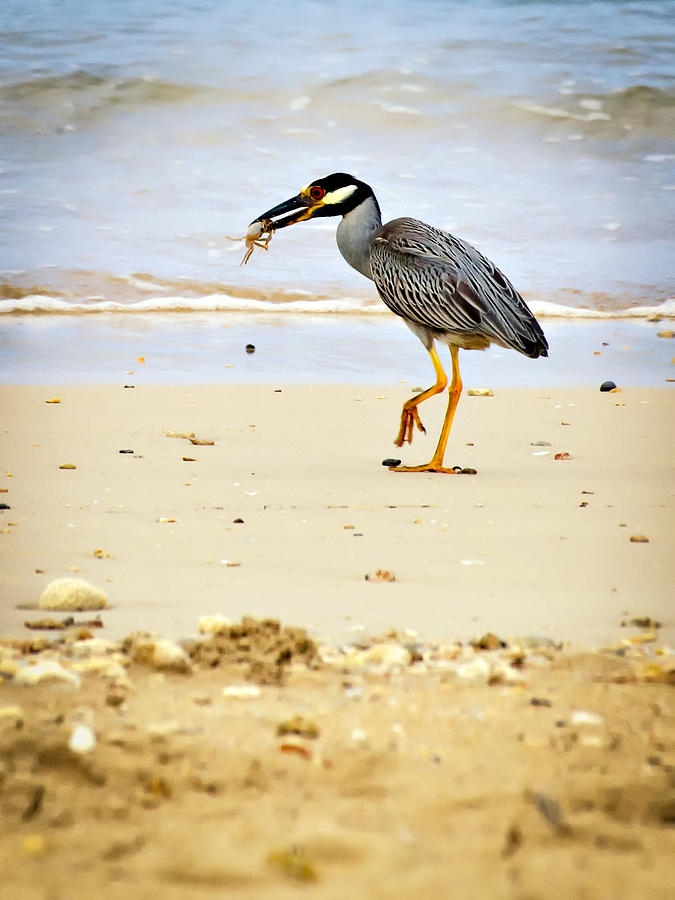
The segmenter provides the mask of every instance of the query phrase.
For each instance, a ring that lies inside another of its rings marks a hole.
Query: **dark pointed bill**
[[[309,218],[311,214],[311,202],[300,194],[292,198],[279,204],[261,215],[251,222],[251,225],[260,222],[264,222],[269,230],[277,230],[302,220]]]

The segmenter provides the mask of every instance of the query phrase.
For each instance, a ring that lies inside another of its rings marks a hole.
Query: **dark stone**
[[[610,380],[607,380],[602,383],[600,387],[600,392],[609,392],[617,387],[616,383]]]
[[[131,449],[122,449],[118,451],[121,454],[133,454],[135,450]]]
[[[0,503],[0,509],[3,510],[8,510],[12,508],[7,504],[3,503]]]
[[[382,466],[393,468],[397,468],[401,463],[401,459],[387,458],[382,461]]]
[[[246,353],[251,354],[255,352],[255,345],[248,343],[245,348],[246,352]]]

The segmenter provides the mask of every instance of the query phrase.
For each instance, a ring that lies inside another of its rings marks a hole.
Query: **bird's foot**
[[[415,426],[422,434],[427,432],[420,419],[416,406],[410,406],[404,405],[402,411],[400,427],[397,437],[394,442],[396,446],[401,447],[404,442],[412,443],[413,431]]]
[[[476,469],[468,467],[464,468],[460,466],[446,467],[432,460],[430,462],[422,465],[414,466],[390,466],[389,470],[395,472],[426,472],[448,474],[466,474],[473,475],[477,474]]]

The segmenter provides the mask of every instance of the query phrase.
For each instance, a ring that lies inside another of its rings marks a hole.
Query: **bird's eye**
[[[321,187],[316,185],[309,188],[309,194],[312,199],[317,201],[322,199],[325,194],[325,190]]]

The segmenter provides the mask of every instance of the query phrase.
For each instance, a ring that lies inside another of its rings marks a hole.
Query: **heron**
[[[435,375],[435,383],[404,402],[395,444],[400,447],[412,441],[415,428],[426,434],[418,410],[420,403],[444,391],[449,382],[436,350],[436,341],[450,347],[452,374],[448,394],[448,404],[436,448],[429,463],[412,466],[390,466],[394,472],[417,472],[456,473],[459,467],[444,467],[444,458],[451,427],[462,389],[458,357],[459,349],[484,350],[492,344],[515,350],[531,358],[548,355],[548,344],[539,323],[507,277],[471,244],[456,236],[411,217],[397,218],[383,225],[379,205],[371,186],[347,173],[334,173],[310,182],[296,195],[265,212],[252,222],[249,231],[270,235],[260,244],[266,247],[273,232],[304,220],[330,216],[342,216],[336,230],[337,247],[348,265],[373,281],[384,304],[405,322],[429,352]]]

